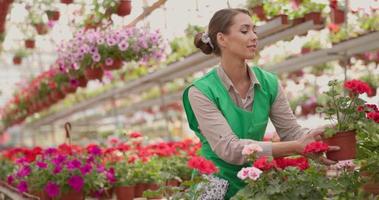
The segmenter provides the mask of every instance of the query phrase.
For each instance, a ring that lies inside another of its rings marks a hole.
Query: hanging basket
[[[65,4],[69,4],[73,3],[73,0],[60,0],[61,3]]]
[[[35,40],[31,39],[27,39],[26,41],[25,39],[25,47],[30,49],[34,49],[35,47]]]
[[[119,0],[119,3],[117,9],[117,15],[121,16],[125,16],[130,14],[131,12],[131,1],[129,0]]]
[[[97,67],[95,68],[89,68],[85,69],[84,73],[85,77],[89,80],[101,79],[102,78],[104,73],[102,68],[101,67]]]
[[[345,19],[345,14],[343,10],[337,9],[332,9],[331,12],[331,21],[336,24],[340,24],[344,23]]]
[[[343,132],[339,132],[333,136],[332,137],[323,139],[323,141],[329,145],[330,146],[339,146],[341,150],[335,151],[331,151],[326,153],[328,159],[336,161],[354,159],[356,156],[356,144],[357,144],[355,131],[347,131]]]
[[[113,64],[109,66],[104,64],[103,66],[102,66],[104,70],[117,70],[121,68],[123,64],[123,61],[120,59],[115,59],[113,62]]]

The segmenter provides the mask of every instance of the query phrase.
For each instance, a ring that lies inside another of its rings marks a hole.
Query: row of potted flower
[[[191,169],[187,166],[190,158],[196,155],[199,145],[191,140],[185,140],[178,142],[165,142],[148,145],[142,145],[142,139],[139,133],[134,132],[128,135],[128,142],[123,142],[113,139],[109,147],[105,148],[92,144],[84,148],[74,145],[61,145],[56,148],[48,148],[44,149],[37,147],[32,149],[18,148],[10,149],[2,153],[0,177],[5,185],[22,193],[30,193],[45,199],[57,198],[64,199],[81,199],[85,196],[102,197],[111,196],[113,191],[116,193],[118,199],[131,199],[142,196],[144,191],[149,189],[154,190],[159,189],[158,185],[164,185],[177,186],[184,180],[188,180],[191,175]]]

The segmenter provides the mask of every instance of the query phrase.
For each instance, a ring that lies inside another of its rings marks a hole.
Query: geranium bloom
[[[87,152],[93,155],[101,155],[102,151],[100,147],[99,146],[94,144],[91,144],[87,146]]]
[[[58,185],[56,183],[52,182],[49,181],[45,187],[44,190],[48,195],[49,197],[53,198],[59,195],[60,191],[60,189]]]
[[[300,170],[304,170],[309,168],[309,166],[308,159],[304,157],[294,158],[286,158],[283,157],[279,158],[275,158],[275,162],[278,168],[284,169],[288,167],[296,167]]]
[[[345,88],[350,91],[354,94],[361,94],[365,93],[369,95],[373,94],[372,93],[372,90],[370,86],[366,83],[362,81],[354,79],[345,82],[344,85]]]
[[[242,155],[250,155],[256,152],[261,152],[263,151],[262,147],[256,144],[248,144],[250,145],[245,145],[242,151]]]
[[[133,138],[138,138],[142,136],[141,133],[137,132],[132,132],[131,134],[130,132],[130,137]]]
[[[369,112],[371,113],[367,113],[367,118],[372,120],[376,122],[377,123],[379,123],[379,112]]]
[[[305,154],[314,153],[319,153],[326,152],[328,149],[328,144],[325,143],[321,141],[316,141],[311,143],[306,146],[303,153]]]
[[[78,192],[80,192],[84,184],[84,181],[82,177],[80,176],[73,176],[71,177],[70,177],[68,181],[68,185],[73,189]]]
[[[245,167],[247,168],[243,168],[238,172],[237,177],[241,179],[242,180],[246,180],[244,179],[248,178],[252,180],[257,180],[260,176],[262,172],[261,170],[255,167]]]
[[[211,161],[207,160],[206,159],[202,157],[198,157],[194,156],[189,160],[187,164],[190,168],[198,170],[200,173],[205,174],[212,174],[218,171],[218,170],[215,165]]]
[[[26,181],[22,181],[18,184],[17,188],[19,192],[23,193],[28,191],[28,186]]]
[[[241,179],[241,180],[245,180],[248,176],[249,174],[249,170],[247,166],[246,168],[242,168],[237,174],[237,177]]]
[[[276,165],[276,164],[274,160],[269,161],[268,157],[264,156],[262,156],[254,162],[253,166],[263,171],[267,171],[277,166]]]

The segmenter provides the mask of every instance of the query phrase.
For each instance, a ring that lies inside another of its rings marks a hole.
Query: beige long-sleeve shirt
[[[246,162],[246,158],[241,153],[244,146],[248,144],[255,143],[261,146],[263,150],[260,155],[272,156],[272,142],[255,141],[248,139],[239,139],[233,132],[222,113],[217,108],[208,98],[195,87],[191,87],[189,90],[189,100],[194,113],[198,122],[201,133],[206,138],[212,149],[220,158],[231,164],[242,164]],[[295,140],[310,131],[309,129],[301,127],[297,122],[296,118],[293,114],[282,87],[278,83],[278,95],[271,108],[269,116],[282,142],[283,141]],[[242,99],[232,82],[221,66],[217,68],[217,73],[232,99],[236,105],[246,110],[252,110],[252,107],[254,99],[254,84],[260,84],[253,71],[248,68],[247,72],[250,78],[251,82],[246,98]]]

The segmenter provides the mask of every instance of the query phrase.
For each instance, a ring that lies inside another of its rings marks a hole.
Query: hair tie
[[[214,47],[209,36],[207,32],[204,32],[201,37],[201,41],[206,44],[208,43],[212,49],[213,51],[214,49]]]

